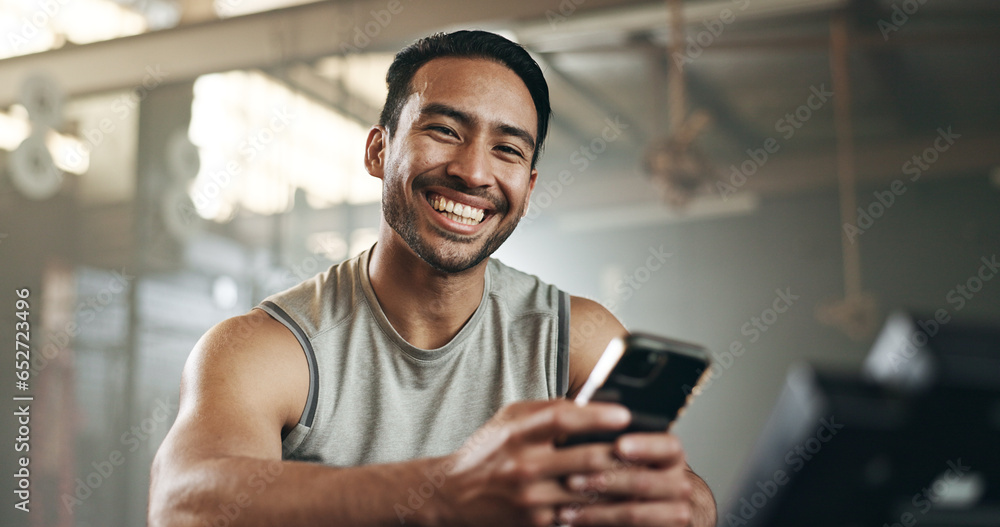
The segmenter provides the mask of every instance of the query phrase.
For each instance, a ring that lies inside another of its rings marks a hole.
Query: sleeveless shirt
[[[367,271],[371,249],[280,293],[269,296],[257,306],[289,329],[299,341],[309,365],[309,388],[307,404],[297,425],[282,438],[283,458],[343,467],[446,455],[456,450],[504,405],[518,400],[558,398],[566,394],[568,373],[569,294],[491,258],[486,266],[484,292],[478,308],[452,340],[436,350],[414,348],[393,329],[374,294]]]

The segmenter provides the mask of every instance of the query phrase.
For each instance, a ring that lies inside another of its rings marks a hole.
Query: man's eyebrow
[[[440,103],[429,103],[421,108],[420,113],[421,116],[439,115],[453,119],[465,125],[472,125],[476,123],[477,119],[471,115],[458,109],[448,105]]]
[[[476,117],[468,113],[443,103],[429,103],[421,108],[420,112],[421,116],[439,115],[453,119],[466,126],[476,125],[478,121]],[[516,137],[522,140],[534,151],[535,143],[533,135],[521,128],[513,125],[501,123],[496,125],[494,129],[504,135]]]
[[[529,147],[533,152],[535,148],[535,142],[533,136],[526,131],[516,126],[505,124],[501,124],[497,126],[497,130],[503,134],[513,136],[522,139]]]

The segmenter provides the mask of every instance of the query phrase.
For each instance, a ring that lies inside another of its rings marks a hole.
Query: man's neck
[[[411,345],[424,349],[436,349],[448,343],[457,334],[479,306],[484,291],[486,259],[474,267],[460,273],[447,273],[434,269],[413,253],[389,227],[383,225],[378,242],[370,254],[368,270],[370,280],[380,306],[395,330]]]

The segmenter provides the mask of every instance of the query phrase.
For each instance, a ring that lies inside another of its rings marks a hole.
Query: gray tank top
[[[268,297],[258,307],[290,329],[303,348],[309,367],[309,397],[299,423],[282,438],[283,458],[344,467],[445,455],[454,451],[505,404],[521,400],[558,398],[567,392],[569,295],[531,276],[490,259],[486,268],[484,295],[472,317],[447,345],[431,351],[410,346],[392,327],[376,299],[367,272],[371,249],[287,290]]]

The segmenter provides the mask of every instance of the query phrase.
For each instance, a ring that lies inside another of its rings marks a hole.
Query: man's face
[[[366,163],[372,174],[383,179],[383,213],[387,223],[417,255],[437,270],[455,273],[471,268],[493,253],[511,234],[525,210],[538,173],[531,168],[537,129],[537,117],[531,96],[522,80],[505,66],[483,59],[441,58],[430,61],[418,70],[410,84],[413,90],[402,110],[397,128],[388,139],[386,131],[375,128],[369,135]]]

